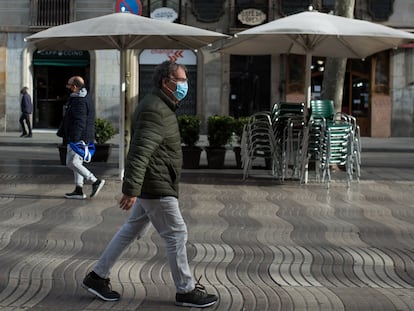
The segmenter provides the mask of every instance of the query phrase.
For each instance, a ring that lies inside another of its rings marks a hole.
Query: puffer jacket
[[[141,196],[145,198],[157,198],[163,196],[173,196],[178,198],[182,161],[181,143],[179,129],[175,111],[177,107],[168,97],[159,90],[154,90],[145,96],[136,109],[133,115],[131,130],[131,141],[125,164],[125,171],[122,188],[123,193],[130,196]]]
[[[95,117],[95,109],[92,102],[89,97],[87,91],[83,88],[77,93],[72,93],[69,98],[64,115],[62,127],[63,131],[63,144],[68,144],[70,141],[75,143],[81,140],[87,143],[94,141],[95,131],[94,127]]]

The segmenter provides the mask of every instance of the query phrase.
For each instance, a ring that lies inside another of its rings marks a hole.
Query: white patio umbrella
[[[414,40],[414,35],[410,33],[367,21],[348,18],[312,11],[308,11],[281,18],[265,24],[235,34],[234,38],[229,39],[219,51],[224,53],[242,55],[295,54],[306,55],[305,90],[307,104],[309,108],[311,93],[311,62],[312,56],[363,58],[380,51],[396,47]]]
[[[119,123],[120,129],[119,160],[119,175],[123,177],[125,149],[124,137],[125,127],[125,61],[127,49],[145,49],[149,48],[156,49],[197,49],[229,36],[223,34],[194,27],[152,19],[128,13],[114,13],[111,14],[66,24],[50,28],[25,38],[25,41],[32,43],[40,50],[88,50],[115,49],[119,50],[121,55],[120,60],[121,96],[120,100],[121,110]]]

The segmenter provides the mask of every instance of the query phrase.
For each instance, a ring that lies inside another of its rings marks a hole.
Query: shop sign
[[[119,12],[124,13],[122,12],[127,12],[138,15],[142,15],[142,4],[140,0],[117,0],[115,7],[115,11],[119,13]]]
[[[187,65],[196,65],[197,61],[196,56],[193,51],[189,50],[173,49],[144,49],[140,55],[139,62],[143,65],[157,65],[167,60],[175,62],[180,64]]]
[[[238,20],[243,24],[253,26],[259,25],[263,23],[266,19],[266,14],[260,10],[252,8],[248,8],[250,9],[245,9],[241,11],[238,15]]]
[[[60,51],[54,50],[37,50],[34,57],[37,58],[56,58],[54,59],[63,58],[81,58],[81,59],[85,58],[89,58],[89,54],[87,51],[79,50],[58,50]]]
[[[178,17],[177,11],[176,13],[174,10],[174,9],[166,7],[162,7],[154,10],[150,15],[150,17],[154,19],[167,21],[170,22],[174,22]]]

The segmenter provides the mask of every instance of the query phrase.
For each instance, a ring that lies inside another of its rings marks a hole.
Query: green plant
[[[246,123],[247,124],[249,120],[249,117],[239,117],[239,118],[234,120],[234,126],[233,130],[235,134],[237,137],[239,144],[241,141],[242,136],[243,132],[243,129]]]
[[[230,116],[209,116],[207,123],[207,134],[210,147],[222,147],[227,144],[230,140],[233,132],[234,124],[234,118]]]
[[[97,144],[103,144],[115,136],[115,130],[113,126],[109,121],[104,119],[96,118],[95,121],[95,140]]]
[[[200,117],[195,115],[181,115],[177,117],[180,133],[182,141],[186,146],[191,146],[191,147],[195,145],[199,139],[199,137],[201,121]]]

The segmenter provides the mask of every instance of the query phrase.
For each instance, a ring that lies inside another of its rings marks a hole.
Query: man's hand
[[[120,208],[123,210],[129,210],[134,204],[136,200],[136,198],[134,195],[133,197],[123,194],[123,195],[119,203],[120,203]]]

